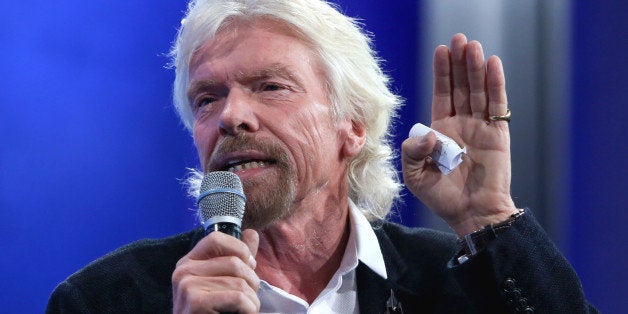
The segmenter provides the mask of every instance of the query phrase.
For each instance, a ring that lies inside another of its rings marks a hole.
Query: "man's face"
[[[190,66],[190,85],[188,97],[195,114],[193,134],[204,172],[223,170],[235,172],[242,180],[247,201],[243,226],[250,228],[261,228],[278,219],[286,217],[296,205],[306,205],[315,200],[320,191],[329,189],[346,190],[346,175],[347,157],[352,157],[354,151],[346,148],[346,139],[353,130],[352,124],[344,120],[334,125],[324,86],[324,76],[318,61],[304,42],[295,37],[281,23],[259,22],[251,25],[240,25],[223,30],[214,38],[203,45],[193,56]]]

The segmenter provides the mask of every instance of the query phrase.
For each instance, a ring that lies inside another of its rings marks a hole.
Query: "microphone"
[[[200,193],[197,199],[197,203],[199,210],[199,217],[204,228],[206,235],[214,231],[219,231],[230,235],[239,239],[241,238],[241,224],[244,212],[246,198],[244,194],[241,181],[237,175],[231,172],[225,171],[210,172],[205,174],[200,187]]]

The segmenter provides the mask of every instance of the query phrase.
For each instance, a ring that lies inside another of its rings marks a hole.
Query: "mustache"
[[[222,167],[221,161],[224,160],[224,156],[231,153],[248,150],[261,152],[269,158],[273,160],[277,165],[284,166],[289,166],[289,159],[287,149],[283,144],[276,140],[260,137],[255,135],[240,133],[236,135],[223,138],[217,145],[212,155],[205,168],[205,169],[218,170]]]

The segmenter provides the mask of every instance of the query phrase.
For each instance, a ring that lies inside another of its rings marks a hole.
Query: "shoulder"
[[[153,269],[170,268],[174,269],[176,262],[189,251],[200,238],[199,231],[199,229],[165,238],[155,239],[145,239],[133,242],[117,249],[94,261],[89,264],[84,268],[68,278],[69,281],[79,281],[82,276],[96,276],[100,274],[105,274],[110,277],[112,273],[126,272],[134,270],[135,268],[144,269]]]
[[[431,229],[415,227],[408,227],[392,222],[385,221],[374,225],[375,232],[380,238],[384,236],[391,240],[396,248],[404,250],[432,250],[449,252],[459,248],[458,238],[454,234]]]
[[[171,303],[171,276],[178,260],[190,251],[193,246],[203,237],[202,229],[196,229],[192,231],[165,238],[140,240],[121,247],[92,262],[69,277],[56,288],[51,297],[48,307],[49,312],[54,312],[54,308],[76,308],[103,311],[111,309],[125,309],[132,311],[137,308],[150,308],[154,306],[161,306]]]
[[[401,258],[410,264],[420,264],[444,269],[447,263],[460,249],[460,245],[458,239],[454,234],[425,228],[408,227],[392,222],[384,222],[374,223],[374,230],[379,240],[382,251],[385,255],[392,255]]]

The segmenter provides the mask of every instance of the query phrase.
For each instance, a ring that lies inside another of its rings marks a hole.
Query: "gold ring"
[[[503,121],[510,122],[511,118],[511,113],[510,109],[507,109],[507,111],[505,115],[490,115],[489,118],[490,121]]]

